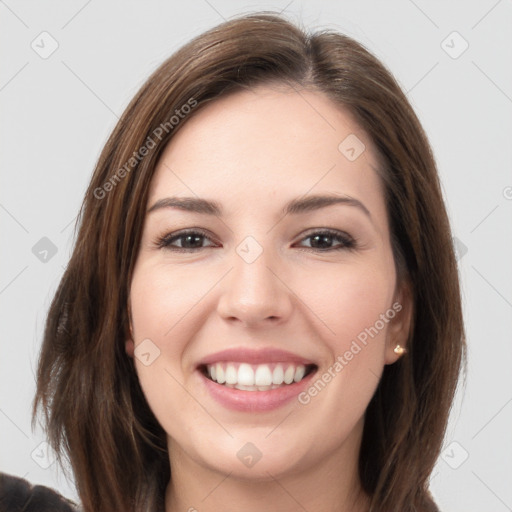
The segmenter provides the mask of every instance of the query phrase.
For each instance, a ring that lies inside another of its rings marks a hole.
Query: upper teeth
[[[294,382],[299,382],[305,376],[306,368],[303,364],[287,363],[276,363],[253,365],[246,363],[220,362],[206,366],[208,375],[217,383],[248,390],[264,390],[278,387],[283,384],[290,384]]]

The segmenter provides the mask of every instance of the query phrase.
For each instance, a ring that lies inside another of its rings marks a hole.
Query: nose
[[[280,266],[275,258],[271,258],[270,251],[264,250],[256,260],[251,262],[247,261],[236,252],[233,258],[233,268],[222,282],[222,292],[217,309],[220,316],[227,321],[241,323],[249,327],[276,325],[284,322],[291,314],[293,303],[293,293],[286,283],[287,279],[285,273],[279,271]]]

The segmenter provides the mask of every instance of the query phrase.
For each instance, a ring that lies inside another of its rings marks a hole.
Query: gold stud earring
[[[400,356],[407,352],[407,350],[403,347],[399,345],[397,345],[394,349],[394,353]]]

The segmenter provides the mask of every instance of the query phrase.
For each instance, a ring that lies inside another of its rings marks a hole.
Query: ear
[[[125,341],[125,351],[128,356],[132,358],[134,357],[134,344],[133,340],[129,339]]]
[[[134,357],[134,344],[133,337],[134,339],[133,332],[130,303],[128,300],[128,305],[127,310],[129,326],[129,331],[126,335],[125,340],[125,351],[128,356],[132,358]]]
[[[409,282],[405,280],[399,285],[397,285],[397,289],[391,309],[395,312],[395,316],[390,320],[387,332],[385,354],[385,364],[394,364],[399,358],[404,356],[394,352],[395,348],[399,345],[407,350],[408,348],[409,335],[413,327],[412,323],[414,306],[411,286]]]

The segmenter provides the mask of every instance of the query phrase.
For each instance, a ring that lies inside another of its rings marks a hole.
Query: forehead
[[[376,172],[377,158],[371,141],[358,125],[349,111],[333,102],[324,93],[281,86],[262,86],[249,90],[239,91],[216,100],[184,121],[183,125],[165,149],[156,168],[150,191],[150,201],[166,195],[212,197],[227,203],[245,198],[247,207],[253,200],[256,206],[271,197],[279,200],[310,193],[332,192],[364,197],[376,207],[383,208],[381,182]]]

